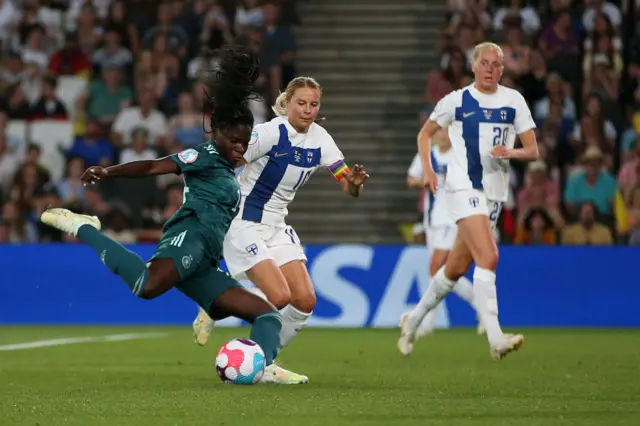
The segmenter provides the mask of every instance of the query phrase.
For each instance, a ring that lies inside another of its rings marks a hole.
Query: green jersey
[[[221,253],[223,240],[233,220],[237,214],[241,198],[240,188],[236,179],[233,166],[218,153],[215,143],[208,142],[170,156],[176,163],[184,179],[185,186],[182,206],[165,225],[165,230],[174,224],[189,216],[195,215],[199,221],[207,230],[207,238],[213,249]]]

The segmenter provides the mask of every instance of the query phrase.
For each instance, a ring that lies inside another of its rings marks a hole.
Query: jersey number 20
[[[508,135],[508,127],[499,127],[497,126],[493,128],[494,133],[493,144],[494,147],[500,145],[505,146],[506,144],[507,139]]]

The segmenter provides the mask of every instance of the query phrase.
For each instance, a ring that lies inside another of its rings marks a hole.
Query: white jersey
[[[318,124],[313,123],[307,133],[299,133],[291,126],[286,117],[278,117],[270,121],[255,126],[244,158],[248,163],[238,177],[242,198],[237,219],[272,225],[282,225],[288,213],[287,205],[294,199],[296,191],[306,183],[313,172],[320,167],[328,167],[343,160],[343,155],[328,132]]]
[[[425,227],[442,227],[455,225],[447,210],[446,201],[445,185],[448,165],[453,157],[453,152],[450,148],[447,152],[442,153],[437,146],[432,146],[431,159],[433,168],[438,178],[438,187],[435,196],[429,190],[424,198],[424,221]],[[422,179],[423,173],[422,162],[418,153],[416,154],[408,171],[408,175],[415,178]]]
[[[457,191],[474,189],[483,191],[489,200],[506,201],[508,196],[509,182],[509,161],[505,159],[497,159],[490,156],[491,150],[498,145],[503,145],[510,149],[514,147],[516,136],[536,127],[530,111],[522,95],[515,90],[499,85],[496,93],[484,94],[478,91],[473,84],[462,89],[452,92],[439,101],[429,119],[442,127],[449,126],[449,137],[452,144],[453,158],[448,168],[446,187],[448,191]]]

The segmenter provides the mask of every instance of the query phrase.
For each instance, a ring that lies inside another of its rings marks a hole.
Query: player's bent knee
[[[265,292],[268,299],[277,309],[281,309],[287,306],[291,301],[291,293],[288,287],[281,287],[279,288],[271,289]]]
[[[298,294],[295,298],[291,300],[291,305],[297,309],[302,312],[308,313],[312,312],[315,308],[316,304],[316,296],[313,291],[309,291],[302,294]]]
[[[481,254],[475,261],[477,266],[484,269],[495,271],[497,267],[499,256],[497,248],[490,251],[486,251]]]

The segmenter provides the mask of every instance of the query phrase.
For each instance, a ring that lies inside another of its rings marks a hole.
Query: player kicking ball
[[[509,160],[531,161],[538,158],[538,149],[534,131],[535,125],[525,100],[519,92],[498,84],[504,70],[504,55],[500,47],[492,43],[481,43],[474,50],[472,68],[476,79],[473,84],[449,94],[440,100],[418,136],[418,147],[424,170],[423,184],[436,194],[438,183],[431,158],[431,140],[439,129],[449,126],[453,157],[448,167],[445,184],[447,209],[458,229],[456,240],[443,268],[437,272],[416,308],[401,318],[401,335],[397,344],[401,354],[408,355],[412,352],[418,328],[423,320],[452,290],[474,261],[476,263],[473,277],[474,305],[487,334],[491,357],[500,359],[523,345],[523,335],[503,333],[498,318],[498,305],[496,285],[496,269],[498,258],[498,250],[493,234],[503,202],[507,200],[509,186]],[[515,148],[516,137],[520,139],[523,147]]]
[[[153,299],[175,287],[194,301],[214,319],[222,319],[232,315],[252,323],[250,338],[260,345],[265,355],[267,368],[261,381],[269,383],[286,383],[291,373],[277,366],[273,361],[279,350],[282,316],[271,303],[247,291],[235,280],[219,268],[224,237],[237,213],[241,195],[234,171],[247,149],[253,126],[253,116],[248,107],[252,86],[258,75],[257,60],[253,55],[237,48],[228,48],[221,51],[221,61],[211,101],[212,111],[211,117],[212,141],[164,158],[148,161],[136,161],[106,168],[91,167],[81,176],[86,185],[108,178],[141,177],[174,173],[183,175],[185,183],[183,205],[164,226],[162,238],[149,263],[100,232],[101,226],[98,218],[74,213],[65,209],[49,209],[42,214],[41,221],[46,224],[76,237],[94,249],[103,263],[126,283],[135,296],[145,299]]]

